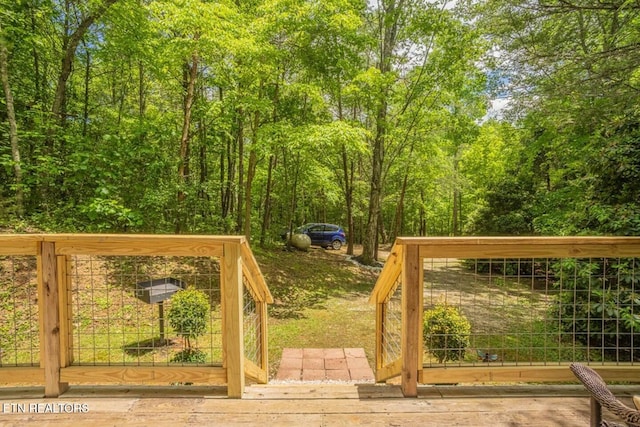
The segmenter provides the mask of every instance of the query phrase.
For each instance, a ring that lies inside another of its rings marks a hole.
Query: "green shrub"
[[[559,325],[563,332],[573,337],[575,341],[586,346],[591,350],[604,356],[605,360],[621,362],[625,361],[630,362],[639,360],[634,349],[640,340],[640,295],[637,291],[637,277],[638,261],[634,259],[602,259],[594,260],[567,259],[558,261],[551,267],[556,277],[554,287],[558,290],[552,316],[560,320]]]
[[[188,348],[181,351],[176,354],[171,358],[171,362],[186,363],[197,363],[204,364],[206,361],[206,354],[198,349],[194,349]]]
[[[196,289],[187,289],[178,292],[172,297],[171,304],[167,317],[172,328],[181,336],[185,338],[188,350],[191,348],[191,339],[203,335],[206,329],[209,316],[209,303],[207,297],[203,292]]]
[[[424,312],[423,323],[423,334],[425,347],[429,349],[430,353],[437,358],[439,363],[446,361],[451,361],[458,360],[464,357],[465,351],[469,344],[469,338],[471,330],[471,325],[465,316],[460,313],[458,309],[445,303],[439,303],[433,308]]]

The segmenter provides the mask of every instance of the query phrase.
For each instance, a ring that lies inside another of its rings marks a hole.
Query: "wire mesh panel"
[[[262,362],[261,357],[261,331],[260,318],[254,296],[246,279],[243,275],[244,292],[243,299],[244,300],[243,315],[244,349],[245,357],[260,367]]]
[[[39,314],[37,284],[37,266],[36,257],[30,256],[0,256],[0,366],[38,366],[40,357]]]
[[[424,303],[429,326],[425,325],[425,342],[424,362],[427,367],[450,365],[466,366],[492,364],[516,366],[523,365],[549,365],[580,361],[593,363],[622,362],[635,362],[640,356],[638,349],[640,325],[639,262],[637,258],[571,258],[567,259],[424,259]]]
[[[401,304],[402,292],[402,287],[401,280],[399,277],[395,282],[392,288],[384,302],[383,307],[382,338],[382,364],[386,365],[395,361],[401,357],[401,342],[402,320],[402,308]]]
[[[206,257],[107,257],[75,256],[72,261],[70,306],[73,314],[70,340],[72,344],[72,364],[77,365],[170,365],[181,364],[218,365],[222,363],[220,288],[220,270],[218,260]],[[204,325],[194,334],[176,329],[170,320],[175,293],[142,297],[140,285],[154,283],[162,278],[202,292],[208,304],[208,313],[204,317]]]

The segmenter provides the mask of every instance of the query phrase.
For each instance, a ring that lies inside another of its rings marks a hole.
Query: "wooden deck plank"
[[[588,417],[588,400],[576,398],[544,398],[532,400],[528,398],[509,398],[493,399],[481,398],[459,399],[392,399],[387,401],[350,399],[275,400],[253,401],[222,398],[212,399],[177,398],[169,399],[152,399],[128,398],[104,400],[91,398],[71,401],[64,399],[65,403],[86,404],[89,409],[88,413],[66,414],[31,413],[27,414],[3,414],[3,425],[22,425],[31,422],[41,425],[64,423],[64,422],[90,424],[95,427],[110,425],[213,425],[303,425],[309,426],[336,425],[471,425],[477,426],[544,425],[582,426],[586,424]]]
[[[84,413],[26,413],[8,412],[0,413],[0,424],[9,426],[30,424],[49,425],[89,424],[93,427],[120,425],[132,426],[141,425],[170,426],[195,425],[296,425],[315,426],[338,425],[406,426],[421,425],[431,426],[452,425],[497,426],[588,426],[589,400],[584,389],[576,385],[550,387],[532,386],[447,386],[419,387],[417,398],[402,398],[400,387],[375,384],[278,384],[278,385],[248,385],[243,399],[229,399],[223,389],[203,387],[107,387],[74,387],[57,399],[47,399],[27,396],[24,389],[14,389],[18,394],[14,398],[6,391],[0,395],[0,409],[9,404],[41,404],[48,403],[85,404],[89,410]],[[640,386],[614,386],[614,392],[630,402],[631,395],[640,392]]]

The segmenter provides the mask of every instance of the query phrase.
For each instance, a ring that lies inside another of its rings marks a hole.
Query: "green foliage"
[[[123,206],[119,201],[112,199],[108,199],[97,197],[90,201],[88,205],[81,207],[81,212],[85,214],[89,220],[89,224],[94,227],[99,231],[109,231],[113,232],[129,230],[133,229],[138,226],[142,225],[142,218],[130,209]]]
[[[640,339],[640,294],[636,292],[638,259],[627,259],[590,261],[570,259],[561,261],[554,265],[555,276],[563,279],[555,285],[560,291],[557,296],[553,314],[559,319],[562,330],[567,333],[574,334],[575,340],[585,345],[606,359],[618,362],[637,360],[637,356],[633,357],[632,344]]]
[[[182,290],[173,295],[171,299],[171,305],[167,315],[169,323],[174,330],[181,336],[185,338],[187,345],[187,349],[191,349],[191,339],[194,339],[203,334],[206,330],[209,317],[209,302],[205,293],[191,287],[190,289]]]
[[[195,363],[204,364],[206,361],[206,354],[200,350],[191,348],[187,348],[177,353],[171,358],[171,362],[186,363]]]
[[[476,235],[530,235],[533,231],[533,219],[531,209],[531,190],[527,188],[524,183],[518,181],[518,177],[506,177],[490,186],[484,197],[486,201],[484,205],[478,207],[468,226],[470,233]]]
[[[169,0],[143,3],[100,0],[79,2],[76,9],[65,8],[63,2],[3,2],[0,35],[6,47],[9,82],[14,97],[23,175],[21,187],[16,187],[10,146],[0,145],[0,217],[6,224],[18,217],[17,188],[24,191],[25,222],[47,231],[174,232],[179,222],[184,232],[206,234],[250,232],[242,224],[261,230],[266,242],[284,226],[313,221],[340,222],[358,242],[366,237],[381,243],[398,235],[471,234],[512,235],[545,234],[640,234],[640,128],[637,60],[628,50],[640,41],[636,25],[640,11],[628,2],[615,9],[591,0],[578,10],[569,4],[536,8],[522,7],[518,1],[463,2],[450,9],[428,1],[402,2],[391,8],[391,2],[275,0],[260,2]],[[51,115],[66,42],[83,18],[105,7],[73,53],[58,115]],[[198,65],[186,153],[180,153],[186,101],[185,66]],[[512,115],[501,113],[486,121],[484,116],[490,97],[499,97],[516,107]],[[380,237],[366,230],[368,217],[380,219]],[[0,135],[8,140],[7,114],[0,114]],[[184,179],[177,179],[178,163],[187,162]],[[490,44],[496,50],[480,58]],[[0,113],[6,101],[0,96]]]
[[[425,311],[423,319],[423,335],[425,347],[429,349],[430,353],[437,358],[438,362],[453,361],[462,359],[469,344],[469,339],[471,331],[471,325],[467,318],[455,307],[447,305],[446,303],[439,303],[432,309]]]

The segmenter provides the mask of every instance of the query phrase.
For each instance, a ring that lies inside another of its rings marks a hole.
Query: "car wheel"
[[[342,244],[340,240],[334,240],[331,245],[332,249],[337,250],[339,250],[341,248]]]

